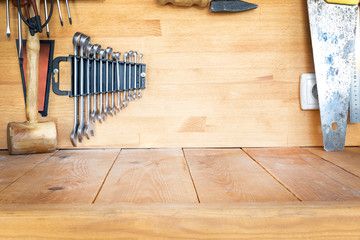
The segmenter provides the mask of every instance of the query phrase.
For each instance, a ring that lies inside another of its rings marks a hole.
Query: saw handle
[[[164,5],[168,3],[170,3],[174,5],[179,6],[189,7],[195,5],[197,5],[201,7],[205,7],[209,5],[210,0],[157,0],[158,3],[162,5]]]
[[[337,4],[346,5],[357,5],[359,4],[359,0],[326,0],[327,3]]]

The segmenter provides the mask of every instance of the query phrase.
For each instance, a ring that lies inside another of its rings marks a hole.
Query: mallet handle
[[[193,5],[197,5],[201,7],[205,7],[209,5],[210,0],[157,0],[158,3],[162,5],[164,5],[168,3],[170,3],[177,6],[186,6],[188,7]]]
[[[26,81],[27,79],[26,96],[26,117],[29,122],[37,122],[38,108],[38,89],[39,67],[39,57],[40,47],[39,34],[35,34],[34,36],[31,36],[30,31],[27,31],[27,42],[26,46],[27,50],[27,76]],[[33,15],[35,14],[33,8],[30,8],[30,14]],[[40,4],[40,0],[36,0],[37,6],[41,5]]]

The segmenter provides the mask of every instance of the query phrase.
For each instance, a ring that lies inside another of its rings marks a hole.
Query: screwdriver
[[[44,4],[45,14],[45,19],[48,19],[47,3],[47,0],[44,0]],[[49,38],[50,37],[49,24],[47,24],[46,27],[47,37]]]
[[[60,4],[59,0],[57,0],[57,2],[59,14],[61,24],[63,27],[63,20],[61,10]]]
[[[24,60],[23,59],[23,47],[22,42],[23,44],[22,39],[22,20],[20,16],[20,14],[18,11],[18,38],[19,36],[18,45],[18,56],[20,61]]]
[[[10,30],[9,15],[9,0],[6,0],[6,10],[7,18],[6,16],[7,22],[7,37],[10,37]]]
[[[67,8],[68,16],[70,24],[72,25],[72,21],[71,17],[70,10],[68,2],[68,0],[66,0],[66,4]]]

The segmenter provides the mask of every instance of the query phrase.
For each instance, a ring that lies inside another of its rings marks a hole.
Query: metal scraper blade
[[[213,0],[212,2],[211,0],[210,8],[211,12],[240,12],[258,8],[258,5],[242,1],[237,0],[233,1],[225,0]]]
[[[319,101],[324,148],[328,151],[344,150],[346,133],[350,90],[350,85],[356,69],[355,58],[355,36],[358,14],[358,6],[343,5],[335,4],[329,4],[322,0],[308,0],[308,8],[312,43],[316,76],[318,89]]]

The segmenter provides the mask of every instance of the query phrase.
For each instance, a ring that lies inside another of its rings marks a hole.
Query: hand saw
[[[319,101],[324,148],[328,151],[344,150],[346,133],[350,90],[351,81],[356,73],[355,50],[355,39],[359,10],[358,5],[360,0],[307,0],[313,51],[315,69],[318,89]]]

